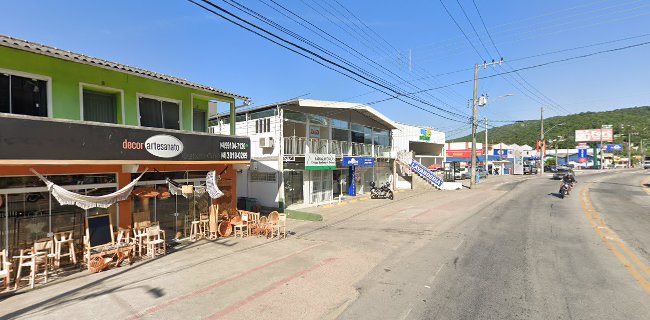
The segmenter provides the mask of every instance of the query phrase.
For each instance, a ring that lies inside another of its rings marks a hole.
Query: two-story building
[[[252,161],[250,166],[238,166],[238,195],[255,198],[262,206],[273,208],[327,203],[348,194],[368,193],[370,181],[382,182],[388,180],[393,173],[394,158],[391,154],[391,131],[397,127],[395,123],[369,106],[355,103],[312,100],[293,100],[284,102],[266,105],[239,112],[236,116],[236,135],[250,136]],[[223,116],[214,119],[211,129],[216,133],[225,133],[229,128],[231,117]]]
[[[236,184],[234,164],[248,164],[250,157],[250,139],[242,137],[215,134],[207,132],[209,115],[218,113],[208,107],[220,103],[229,105],[233,119],[236,101],[249,102],[249,98],[178,78],[14,38],[0,35],[0,247],[12,252],[27,247],[34,241],[60,231],[73,231],[78,242],[84,234],[84,217],[100,213],[110,213],[114,226],[131,227],[135,216],[153,221],[159,221],[170,239],[182,238],[199,210],[204,210],[209,200],[206,195],[178,196],[171,194],[167,178],[183,184],[205,185],[207,171],[215,171],[220,176],[219,185],[227,195],[219,199],[220,208],[234,208],[236,204]],[[81,209],[77,206],[60,204],[36,173],[64,189],[78,194],[95,196],[108,195],[127,186],[145,171],[131,195],[106,208]]]

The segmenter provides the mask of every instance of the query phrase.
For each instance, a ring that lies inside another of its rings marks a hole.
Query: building
[[[239,166],[237,170],[238,192],[242,197],[254,198],[262,207],[279,208],[328,203],[343,196],[369,192],[369,183],[373,181],[386,181],[392,176],[394,158],[391,154],[391,131],[397,128],[396,124],[369,106],[354,103],[313,100],[292,100],[258,107],[236,113],[236,135],[250,136],[252,160],[250,166]],[[214,125],[210,129],[217,134],[229,131],[230,117],[225,115],[214,119]]]
[[[412,159],[416,160],[425,167],[432,170],[442,168],[446,160],[445,149],[445,133],[428,127],[408,125],[400,123],[396,123],[397,129],[392,130],[392,150],[394,155],[404,151],[412,153]],[[414,187],[412,179],[412,174],[411,170],[398,170],[396,178],[396,187],[400,189],[410,189]]]
[[[236,193],[235,164],[248,164],[250,157],[250,142],[249,138],[207,133],[209,106],[219,102],[228,104],[234,117],[235,101],[250,101],[247,97],[191,82],[186,80],[5,36],[0,36],[0,247],[14,254],[34,241],[60,231],[73,231],[75,240],[80,243],[84,232],[84,217],[103,213],[110,214],[114,226],[131,227],[135,215],[159,222],[170,240],[181,238],[197,213],[197,203],[208,203],[209,198],[194,195],[188,198],[170,195],[166,177],[181,183],[204,184],[207,171],[216,171],[221,177],[219,187],[229,195],[220,198],[217,204],[223,209],[235,207]],[[149,196],[132,196],[107,208],[82,209],[71,205],[60,205],[34,171],[67,190],[80,194],[99,196],[110,194],[128,185],[145,171],[135,188]]]

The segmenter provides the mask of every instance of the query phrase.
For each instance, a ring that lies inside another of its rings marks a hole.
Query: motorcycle
[[[559,192],[561,200],[562,199],[564,199],[564,197],[569,195],[569,193],[573,186],[571,183],[567,183],[569,184],[563,182],[561,185]]]
[[[370,188],[371,198],[373,199],[377,199],[381,198],[384,199],[389,198],[387,199],[393,200],[394,199],[393,192],[390,188],[390,182],[386,182],[386,183],[377,188],[375,182],[370,182],[371,190]]]

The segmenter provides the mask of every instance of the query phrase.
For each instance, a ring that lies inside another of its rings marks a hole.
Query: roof
[[[250,102],[251,99],[245,96],[228,92],[208,86],[194,83],[184,79],[138,68],[101,59],[81,54],[59,49],[45,45],[27,41],[0,34],[0,46],[3,46],[57,58],[78,63],[90,65],[106,69],[161,81],[183,86],[188,88],[197,89],[216,94]]]
[[[307,113],[319,114],[315,111],[320,110],[337,109],[342,110],[346,109],[353,110],[362,115],[363,117],[372,119],[374,122],[379,123],[389,129],[396,129],[398,128],[396,123],[370,106],[363,104],[348,102],[330,101],[306,99],[295,99],[250,108],[236,112],[239,114],[273,108],[277,106],[291,107],[292,110],[301,110]],[[324,111],[323,114],[329,116],[336,113]],[[224,113],[219,115],[220,116],[228,115]]]

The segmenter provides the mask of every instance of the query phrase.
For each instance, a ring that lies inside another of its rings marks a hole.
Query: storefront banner
[[[369,167],[373,167],[375,164],[375,159],[370,157],[343,157],[341,163],[342,161],[342,166],[356,166]]]
[[[410,166],[411,170],[419,175],[432,184],[439,188],[441,188],[444,181],[444,180],[429,170],[421,164],[415,160],[412,160]]]
[[[513,174],[518,175],[522,175],[525,173],[523,172],[524,166],[524,160],[523,151],[521,150],[516,150],[515,149],[514,154]]]
[[[356,166],[350,166],[349,169],[349,176],[348,195],[351,196],[356,196],[356,170]]]
[[[471,150],[447,150],[446,153],[447,157],[467,158],[471,158],[472,152]],[[484,155],[484,150],[482,149],[477,149],[476,152],[476,156],[480,156]]]
[[[595,129],[579,130],[575,130],[575,141],[578,142],[582,141],[587,142],[593,142],[600,141],[613,142],[613,128],[605,128],[603,129]],[[602,138],[600,137],[602,132]]]
[[[103,161],[128,160],[137,161],[158,160],[191,161],[250,161],[250,138],[218,135],[119,125],[95,124],[65,120],[9,115],[0,115],[0,160],[74,160]]]
[[[336,154],[311,154],[309,153],[305,155],[305,170],[331,170],[336,169]]]

